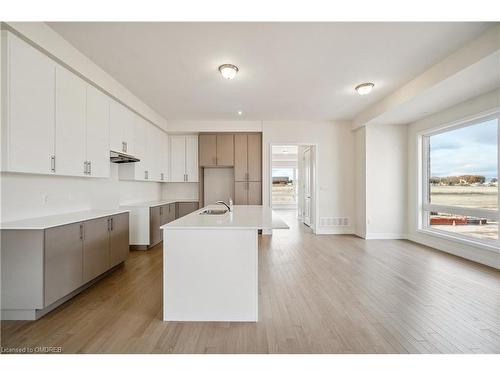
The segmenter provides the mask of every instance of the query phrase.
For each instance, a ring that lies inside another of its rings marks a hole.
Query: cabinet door
[[[261,134],[249,134],[248,137],[248,181],[262,181],[262,147]]]
[[[110,104],[110,149],[114,151],[134,155],[133,140],[135,133],[135,123],[136,115],[123,105],[111,99]]]
[[[259,182],[248,182],[247,184],[248,194],[248,205],[261,205],[262,203],[262,184],[259,180]]]
[[[107,96],[92,86],[87,85],[86,96],[86,160],[90,162],[90,175],[94,177],[109,177],[110,173],[109,147],[109,100]]]
[[[129,213],[123,213],[121,214],[115,215],[110,218],[110,240],[109,244],[110,254],[110,262],[109,267],[112,267],[126,260],[129,253]]]
[[[172,203],[168,205],[167,223],[175,220],[176,218],[176,204],[174,203]]]
[[[198,182],[198,136],[186,136],[186,182]]]
[[[163,132],[162,132],[161,141],[159,155],[160,160],[161,158],[160,179],[162,181],[168,181],[169,171],[169,137],[167,133]]]
[[[134,140],[135,152],[134,156],[140,159],[140,161],[132,164],[130,167],[134,169],[134,179],[139,181],[146,180],[146,171],[148,171],[152,155],[149,149],[149,144],[148,142],[151,135],[149,133],[149,129],[152,125],[147,122],[140,117],[136,116],[135,121],[135,133]]]
[[[85,149],[86,101],[86,83],[67,69],[57,66],[56,71],[56,122],[55,144],[56,166],[56,174],[60,175],[79,176],[84,176]]]
[[[124,129],[123,131],[124,112],[125,108],[119,103],[114,100],[110,100],[110,150],[118,152],[125,152],[124,141]]]
[[[248,138],[246,134],[234,134],[234,169],[235,181],[247,181],[248,164],[247,159],[248,149],[247,138]]]
[[[199,160],[200,166],[204,167],[217,166],[217,141],[218,136],[214,134],[201,134],[199,137]]]
[[[186,140],[185,136],[170,136],[170,182],[185,182],[185,174],[186,152]]]
[[[109,266],[109,217],[104,217],[87,221],[84,224],[83,245],[83,272],[84,282],[88,282],[108,270]]]
[[[7,45],[7,64],[8,78],[4,80],[7,87],[6,97],[7,111],[7,133],[2,138],[5,143],[1,147],[5,149],[4,159],[6,163],[3,167],[9,171],[48,174],[52,173],[51,158],[54,154],[55,98],[55,63],[47,57],[12,34],[8,32]]]
[[[234,166],[234,134],[217,134],[217,166]]]
[[[47,306],[68,294],[79,287],[83,284],[83,223],[72,224],[56,227],[45,230],[45,256],[44,261],[45,265],[44,278],[45,287],[44,300],[44,306]]]
[[[159,228],[161,225],[161,216],[160,212],[161,206],[157,206],[155,207],[151,207],[150,210],[150,246],[154,246],[155,245],[161,241],[161,233]]]
[[[235,182],[234,200],[234,204],[237,205],[247,205],[248,203],[248,192],[247,188],[248,188],[247,182],[237,182],[239,181]]]
[[[148,146],[151,151],[151,157],[149,161],[148,178],[149,180],[158,182],[161,181],[161,171],[160,173],[162,159],[160,156],[161,145],[162,141],[162,137],[163,131],[151,124],[151,138],[148,142]]]
[[[177,209],[176,218],[179,218],[184,216],[195,211],[199,209],[199,203],[197,202],[178,202],[177,205]]]

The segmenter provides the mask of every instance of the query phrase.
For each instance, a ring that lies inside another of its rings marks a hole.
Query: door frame
[[[312,224],[310,227],[314,234],[316,235],[319,221],[319,199],[317,198],[319,195],[319,172],[320,168],[318,155],[319,146],[317,143],[299,142],[270,142],[268,150],[268,177],[269,181],[268,192],[268,203],[270,208],[272,208],[272,150],[273,146],[311,146],[312,170],[313,179],[312,177],[313,191],[312,205],[313,212],[311,216],[312,220]]]

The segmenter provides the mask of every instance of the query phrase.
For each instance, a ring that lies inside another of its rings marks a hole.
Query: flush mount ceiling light
[[[230,80],[234,78],[238,72],[239,71],[238,67],[232,64],[224,64],[220,66],[219,66],[218,70],[219,70],[222,76],[226,79]]]
[[[372,83],[362,83],[355,87],[355,89],[359,95],[365,95],[369,94],[372,90],[374,86],[374,84]]]
[[[237,113],[240,117],[243,113],[242,111],[238,111]]]

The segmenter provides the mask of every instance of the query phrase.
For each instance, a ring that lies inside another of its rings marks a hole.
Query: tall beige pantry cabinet
[[[235,204],[242,205],[262,205],[262,138],[260,133],[249,133],[247,134],[242,133],[234,135],[234,140],[235,154],[234,163],[235,189]]]

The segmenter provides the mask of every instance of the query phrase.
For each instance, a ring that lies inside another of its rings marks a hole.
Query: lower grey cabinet
[[[79,287],[83,284],[83,223],[76,223],[52,228],[45,229],[44,254],[44,306],[47,306],[68,294]]]
[[[106,271],[110,267],[109,256],[109,217],[105,217],[87,221],[83,224],[84,228],[83,233],[83,274],[84,282],[88,282]]]
[[[179,202],[178,201],[177,206],[176,218],[179,218],[186,215],[199,209],[199,203],[197,202]]]
[[[160,206],[150,207],[150,243],[149,248],[154,246],[163,240],[163,232],[160,228],[161,226],[174,220],[175,220],[176,206],[177,205],[174,203],[162,205]]]
[[[161,206],[150,207],[150,247],[154,246],[160,242],[162,238],[160,229],[161,223]]]
[[[113,267],[118,264],[126,260],[129,253],[129,215],[130,214],[126,213],[110,216],[109,254],[110,262],[110,267]]]
[[[60,304],[70,295],[89,282],[125,260],[129,251],[129,212],[52,227],[36,229],[1,229],[1,302],[2,319],[29,320],[36,319]]]

